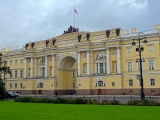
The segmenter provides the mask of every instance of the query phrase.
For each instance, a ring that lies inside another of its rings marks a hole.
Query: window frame
[[[15,77],[16,79],[18,76],[18,71],[16,69],[15,74],[14,78]]]
[[[149,52],[153,51],[153,45],[148,45],[148,51],[151,51]]]
[[[133,86],[133,80],[131,79],[128,80],[128,85],[131,86]],[[130,83],[131,83],[131,84],[130,85]]]
[[[155,70],[155,60],[148,60],[148,70]],[[150,66],[150,61],[153,61],[151,68]]]
[[[131,47],[127,47],[127,53],[130,53],[128,54],[132,53],[132,48]]]
[[[132,72],[133,70],[133,63],[131,62],[127,62],[127,72]],[[131,70],[129,70],[129,63],[131,63]]]
[[[150,79],[150,84],[151,86],[155,86],[155,79],[153,78]]]

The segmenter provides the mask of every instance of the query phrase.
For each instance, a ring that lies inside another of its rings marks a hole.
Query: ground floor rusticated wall
[[[37,94],[44,95],[54,95],[56,91],[59,95],[70,95],[71,91],[73,91],[71,92],[75,95],[140,95],[140,90],[139,88],[135,88],[133,89],[123,89],[125,90],[119,89],[93,89],[77,90],[79,91],[74,90],[41,90],[43,89],[37,90],[17,90],[20,94],[21,95],[39,95]],[[144,89],[145,95],[160,95],[160,88],[156,88],[152,89],[150,88],[146,88]],[[151,92],[152,91],[153,91],[154,89],[155,93]]]

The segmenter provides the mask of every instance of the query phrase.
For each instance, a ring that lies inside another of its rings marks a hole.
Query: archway
[[[76,76],[77,78],[78,68],[77,70],[78,65],[77,67],[77,62],[76,58],[75,58],[71,56],[64,56],[66,57],[62,58],[58,65],[59,72],[58,77],[58,86],[61,86],[63,90],[63,93],[61,94],[70,94],[72,92],[73,94],[75,90],[76,92],[77,81]]]

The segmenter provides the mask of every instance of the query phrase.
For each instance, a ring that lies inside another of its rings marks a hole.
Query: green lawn
[[[23,103],[11,101],[0,101],[0,120],[107,120],[156,120],[160,120],[160,107],[156,107],[148,106],[150,107],[144,106],[117,106],[97,105],[81,105],[61,104],[52,104],[32,103]]]

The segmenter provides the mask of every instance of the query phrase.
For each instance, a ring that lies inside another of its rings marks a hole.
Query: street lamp
[[[133,40],[132,45],[135,46],[136,44],[135,40],[139,41],[138,42],[138,48],[136,48],[136,51],[140,53],[139,54],[140,60],[139,58],[140,66],[140,81],[141,85],[140,83],[141,87],[141,100],[144,100],[145,98],[145,96],[143,86],[143,82],[142,69],[142,62],[141,53],[144,49],[144,48],[140,46],[140,41],[144,39],[143,43],[147,43],[146,37],[142,37],[144,38],[131,39]],[[136,61],[137,61],[137,60],[136,59]]]

